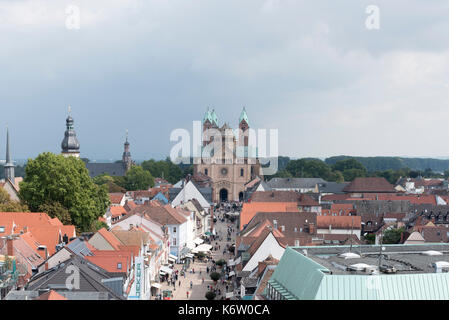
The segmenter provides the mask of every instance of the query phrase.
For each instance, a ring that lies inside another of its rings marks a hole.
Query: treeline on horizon
[[[266,178],[270,179],[276,177],[322,178],[327,181],[345,182],[349,182],[358,177],[383,177],[393,184],[395,184],[399,178],[404,177],[417,178],[415,177],[434,178],[449,178],[449,160],[413,158],[387,157],[365,157],[335,156],[323,160],[315,158],[305,158],[292,160],[288,157],[279,157],[278,162],[278,172],[274,175]]]

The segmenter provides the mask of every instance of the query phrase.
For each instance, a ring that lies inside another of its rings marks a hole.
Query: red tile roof
[[[120,204],[122,200],[125,195],[124,193],[109,193],[109,197],[111,202],[111,204]]]
[[[244,225],[248,224],[251,219],[259,212],[299,212],[297,202],[251,202],[249,203],[244,203],[240,215],[240,230],[242,230]]]
[[[111,206],[109,209],[110,213],[111,211],[111,216],[115,218],[116,217],[121,217],[122,215],[126,215],[127,213],[126,209],[122,206]]]
[[[67,300],[69,299],[61,295],[55,291],[53,290],[51,290],[47,292],[34,299],[35,300]]]
[[[330,225],[332,229],[351,229],[352,225],[354,229],[361,229],[361,216],[317,216],[317,228],[322,229],[328,229]]]
[[[396,191],[393,185],[390,184],[385,178],[381,177],[360,177],[356,178],[342,190],[345,192],[352,193],[376,192],[380,192],[395,193]]]

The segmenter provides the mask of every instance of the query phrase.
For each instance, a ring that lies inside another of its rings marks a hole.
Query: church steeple
[[[132,162],[129,145],[130,147],[130,145],[128,141],[128,130],[126,130],[126,140],[124,144],[124,151],[122,156],[122,160],[126,170],[129,170],[132,164]]]
[[[70,156],[72,156],[79,157],[80,151],[79,153],[80,145],[77,139],[75,130],[74,129],[74,121],[72,117],[71,116],[71,108],[69,104],[68,111],[69,114],[66,120],[66,129],[64,138],[61,144],[62,152],[62,153],[65,157]]]
[[[6,151],[6,162],[4,166],[4,168],[5,182],[8,178],[14,185],[15,183],[15,174],[14,169],[15,167],[11,159],[10,146],[9,132],[9,128],[7,128],[7,132]]]

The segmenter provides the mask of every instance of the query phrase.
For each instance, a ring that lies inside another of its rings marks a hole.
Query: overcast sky
[[[449,156],[449,0],[343,1],[257,0],[53,0],[0,0],[0,126],[10,128],[13,158],[34,157],[45,151],[59,152],[65,129],[67,106],[71,105],[82,156],[94,159],[121,158],[126,129],[128,129],[133,159],[165,158],[173,145],[169,140],[170,132],[177,128],[192,129],[192,120],[201,120],[208,105],[215,108],[220,122],[236,127],[242,106],[246,105],[251,127],[279,129],[279,154],[295,157],[324,157],[343,154],[365,156]],[[380,10],[380,30],[370,30],[365,26],[367,5],[376,5]],[[80,8],[80,29],[70,29],[70,14],[65,11],[70,4]],[[0,158],[4,158],[6,132],[0,131]]]

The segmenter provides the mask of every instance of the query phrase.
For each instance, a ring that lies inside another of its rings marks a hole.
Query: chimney
[[[311,234],[315,234],[316,230],[315,232],[315,225],[314,223],[310,223],[309,226],[309,233]]]
[[[7,255],[10,256],[14,256],[14,252],[13,241],[14,241],[12,237],[8,237],[6,241],[7,247]]]
[[[45,270],[48,270],[48,262],[45,262]]]

